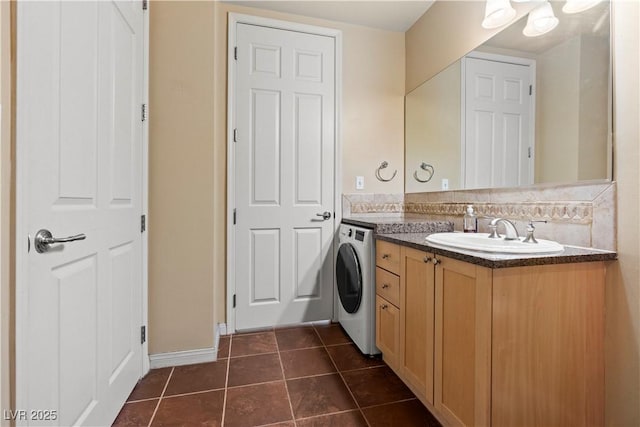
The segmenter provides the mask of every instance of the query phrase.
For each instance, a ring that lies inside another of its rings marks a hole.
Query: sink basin
[[[426,239],[429,243],[456,248],[470,250],[496,253],[515,254],[525,254],[548,253],[560,252],[565,249],[562,245],[554,241],[539,239],[537,244],[533,243],[522,243],[523,238],[509,241],[502,238],[498,239],[493,238],[489,238],[487,233],[459,233],[447,232],[445,233],[436,233],[429,235]]]

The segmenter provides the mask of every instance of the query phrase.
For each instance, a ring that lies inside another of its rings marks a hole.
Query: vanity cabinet
[[[398,253],[398,262],[393,273],[378,264],[376,278],[378,308],[376,321],[377,343],[387,363],[419,398],[445,425],[464,426],[516,426],[602,425],[604,421],[604,298],[605,262],[554,264],[493,269],[387,242],[378,241],[388,253]],[[382,287],[394,278],[398,279],[399,291],[388,292],[393,286]]]

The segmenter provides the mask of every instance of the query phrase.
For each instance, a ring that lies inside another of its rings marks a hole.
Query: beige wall
[[[220,2],[153,2],[151,6],[150,95],[149,326],[150,354],[209,347],[213,344],[214,324],[226,321],[226,87],[227,15],[230,11],[339,29],[343,32],[342,162],[342,192],[355,191],[355,175],[365,175],[366,192],[401,192],[403,188],[403,158],[404,34],[241,7]],[[375,168],[384,160],[398,170],[398,177],[386,185],[374,179]]]
[[[218,215],[224,216],[224,210],[214,206],[214,147],[217,142],[214,138],[214,4],[210,2],[152,2],[150,9],[149,164],[149,348],[150,354],[212,347],[214,335],[214,246],[216,241],[224,241],[224,236],[215,236],[213,226]]]
[[[443,177],[449,180],[449,189],[461,189],[461,150],[460,137],[461,115],[461,61],[457,61],[411,92],[406,96],[405,111],[405,161],[406,165],[405,178],[405,193],[432,191],[440,191]],[[425,179],[430,176],[419,167],[423,161],[434,166],[434,173],[430,181],[425,183],[418,182],[413,175],[417,169],[419,178]]]
[[[470,1],[436,1],[427,11],[406,33],[406,92],[409,92],[490,38],[502,29],[486,30],[479,25],[484,18],[485,2],[469,0]],[[514,22],[521,17],[535,6],[532,2],[522,3],[511,2],[517,13]]]
[[[578,163],[580,120],[580,66],[581,38],[574,37],[538,56],[536,62],[536,141],[535,182],[551,183],[556,182],[573,182],[578,180]]]
[[[640,88],[639,84],[640,70],[640,3],[636,1],[616,1],[614,5],[613,27],[614,32],[614,110],[615,178],[617,182],[617,237],[619,260],[609,271],[606,289],[606,358],[605,362],[606,396],[605,416],[607,426],[640,426],[640,231],[638,217],[640,210]]]
[[[601,179],[608,176],[608,162],[602,162],[603,159],[611,160],[609,145],[602,144],[602,140],[607,142],[610,125],[609,120],[609,74],[610,42],[608,38],[583,35],[581,39],[580,92],[580,121],[579,125],[580,145],[578,159],[579,168],[578,175],[579,180]]]
[[[607,164],[612,158],[607,154],[608,145],[602,143],[608,139],[609,71],[609,42],[608,38],[584,35],[575,37],[537,56],[536,127],[536,183],[572,182],[582,180],[602,179],[608,176]]]
[[[11,307],[10,272],[12,259],[10,243],[11,229],[11,168],[12,164],[11,159],[11,100],[10,9],[9,2],[0,2],[0,103],[1,107],[0,124],[0,411],[11,408],[11,394],[10,390],[11,376],[10,364],[11,356]],[[1,417],[0,425],[9,424]]]

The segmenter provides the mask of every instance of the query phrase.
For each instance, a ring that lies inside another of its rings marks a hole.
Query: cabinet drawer
[[[379,267],[376,267],[376,293],[397,307],[399,307],[400,293],[400,281],[398,276],[387,271]]]
[[[400,245],[378,240],[376,242],[376,265],[385,269],[386,270],[399,275],[400,267]]]

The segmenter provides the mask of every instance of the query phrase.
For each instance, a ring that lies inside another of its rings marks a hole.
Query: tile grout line
[[[235,386],[228,387],[228,389],[229,389],[233,388],[234,390],[239,389],[246,388],[254,386],[270,384],[282,382],[284,380],[282,379],[277,379],[279,380],[262,381],[264,382],[251,383]]]
[[[379,365],[370,366],[360,367],[362,368],[349,369],[344,369],[342,372],[348,373],[358,371],[362,371],[376,369],[385,367],[384,363]]]
[[[288,401],[292,419],[295,427],[297,427],[297,423],[293,409],[290,393],[289,393],[287,381],[282,360],[281,355],[279,344],[277,339],[277,335],[274,330],[274,336],[277,350],[278,354],[278,359],[280,364],[283,381],[285,389],[287,396],[287,401]]]
[[[328,350],[326,345],[324,345],[325,351],[326,351],[338,374],[343,382],[354,402],[363,419],[364,419],[367,426],[371,427],[371,426],[358,402],[343,376],[330,352]],[[319,334],[314,326],[314,330],[319,337]],[[321,338],[322,343],[324,343]]]
[[[221,420],[221,427],[224,427],[225,423],[226,409],[227,402],[228,386],[229,376],[231,357],[231,353],[233,341],[233,334],[229,334],[229,345],[227,361],[227,365],[225,381],[224,389],[223,406]]]
[[[263,353],[257,353],[245,354],[237,356],[229,356],[229,359],[235,359],[239,358],[256,356],[267,355],[271,355],[279,353],[277,352],[265,352]]]
[[[161,394],[159,398],[153,413],[149,421],[148,426],[149,427],[151,426],[153,422],[158,410],[163,398],[167,388],[176,367],[172,367],[171,370]]]
[[[138,403],[145,402],[158,399],[158,397],[152,397],[150,398],[140,399],[129,401],[125,401],[123,407],[128,404],[134,403]]]
[[[233,334],[229,334],[229,336],[234,335],[236,335],[236,337],[252,336],[262,334],[273,332],[275,331],[274,327],[269,329],[261,330],[250,332],[237,332]]]
[[[371,405],[363,407],[362,409],[368,409],[383,406],[390,405],[407,402],[417,400],[415,401],[419,401],[418,397],[415,397],[411,398],[403,399],[396,401],[395,401],[379,404]]]
[[[194,395],[207,393],[215,391],[220,391],[224,390],[224,387],[209,389],[208,389],[182,393],[171,395],[167,395],[163,397],[164,400],[168,399],[172,399],[178,397],[190,396]]]
[[[332,372],[328,372],[317,374],[303,376],[287,378],[287,380],[297,380],[311,378],[315,378],[325,376],[334,375],[339,372],[338,371],[334,371]]]
[[[283,351],[284,353],[298,351],[313,349],[324,348],[324,346],[322,343],[321,345],[311,346],[309,347],[295,348],[283,350],[280,350],[281,354]]]
[[[350,409],[340,410],[335,412],[331,412],[326,414],[313,415],[304,417],[299,418],[300,421],[305,420],[311,420],[315,419],[329,416],[333,416],[347,413],[352,412],[359,412],[358,408],[353,408],[355,409]],[[264,426],[259,426],[262,427]]]

